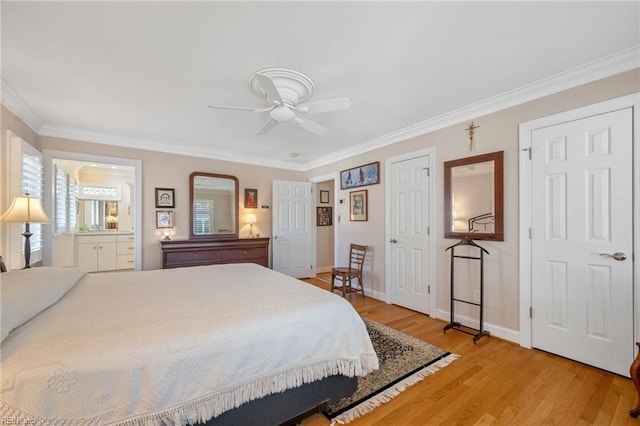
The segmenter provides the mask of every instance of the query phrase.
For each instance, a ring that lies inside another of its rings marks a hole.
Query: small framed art
[[[174,189],[164,188],[155,188],[155,204],[156,208],[175,208],[174,193]]]
[[[380,182],[379,177],[379,162],[372,163],[345,170],[340,172],[341,180],[341,189],[348,189],[368,185],[377,184]]]
[[[257,208],[257,189],[247,188],[245,188],[244,195],[244,208]]]
[[[317,226],[332,226],[332,207],[317,207]]]
[[[172,228],[173,226],[173,212],[171,211],[156,211],[156,228]]]
[[[353,191],[349,193],[350,205],[350,221],[368,221],[368,190],[360,190],[358,191]]]
[[[329,203],[329,191],[327,190],[320,190],[320,203],[325,204]]]

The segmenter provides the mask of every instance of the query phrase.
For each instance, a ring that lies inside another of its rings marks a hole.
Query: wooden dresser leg
[[[635,408],[630,411],[630,416],[637,418],[640,414],[640,350],[635,359],[630,368],[630,373],[633,384],[634,383],[638,396],[638,402]],[[640,343],[636,343],[639,349],[640,349]]]

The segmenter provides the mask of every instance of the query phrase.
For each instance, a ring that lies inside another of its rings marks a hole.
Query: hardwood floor
[[[371,425],[435,425],[439,424],[480,425],[492,424],[499,425],[640,425],[640,421],[629,417],[629,410],[636,406],[636,391],[630,379],[613,374],[540,351],[525,349],[516,344],[494,337],[482,338],[474,346],[471,336],[452,329],[443,334],[442,329],[446,323],[409,310],[368,297],[364,301],[361,295],[354,294],[346,297],[361,315],[448,350],[462,356],[449,366],[406,390],[396,398],[349,424],[354,426]],[[322,414],[316,414],[302,421],[302,426],[326,426],[330,423]],[[328,290],[330,284],[316,279],[304,280]]]

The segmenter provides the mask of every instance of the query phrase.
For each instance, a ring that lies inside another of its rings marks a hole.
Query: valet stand
[[[489,254],[487,250],[477,244],[466,235],[460,242],[449,247],[445,251],[451,250],[451,282],[450,323],[443,328],[443,334],[449,329],[454,329],[473,336],[473,341],[475,345],[482,336],[490,336],[489,332],[483,330],[483,274],[484,253]],[[480,262],[480,299],[479,303],[472,302],[456,298],[454,290],[454,260],[459,258],[477,260]],[[459,302],[479,307],[479,329],[474,329],[463,325],[455,321],[454,310],[454,306],[455,302]],[[455,247],[464,245],[473,246],[479,250],[479,257],[458,255],[455,254]]]

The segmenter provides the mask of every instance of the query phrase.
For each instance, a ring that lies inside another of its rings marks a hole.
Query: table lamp
[[[250,225],[249,236],[251,238],[255,238],[256,236],[254,235],[253,228],[254,224],[257,222],[256,215],[252,213],[246,215],[246,222]]]
[[[0,218],[0,222],[25,222],[25,232],[22,234],[25,238],[25,246],[24,250],[25,260],[25,269],[30,268],[30,258],[31,254],[30,239],[32,235],[30,231],[30,223],[51,223],[43,209],[38,198],[31,197],[28,192],[23,196],[15,196],[9,208]]]

